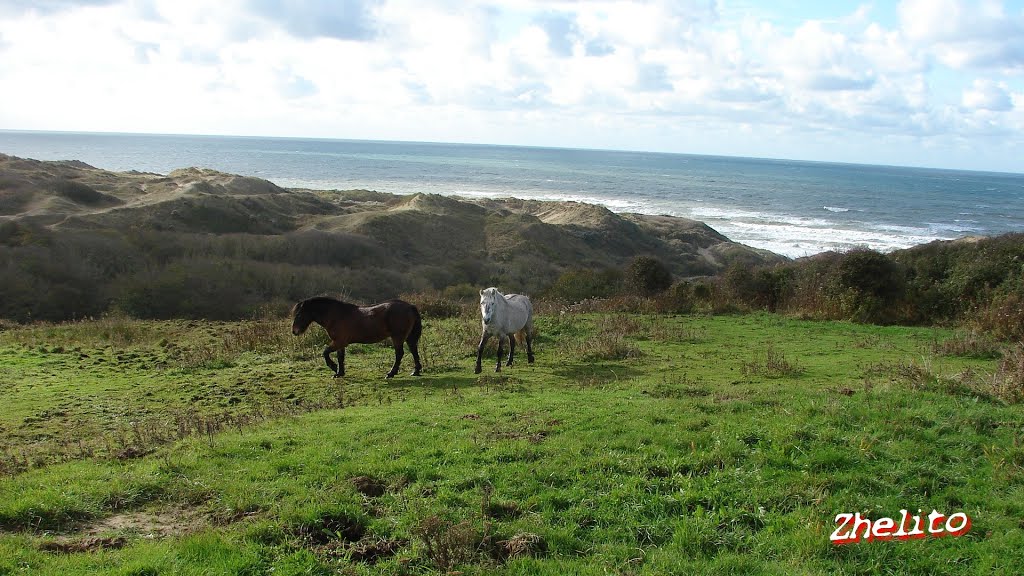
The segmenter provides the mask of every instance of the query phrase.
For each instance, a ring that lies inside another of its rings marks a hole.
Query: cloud
[[[116,3],[120,0],[6,0],[0,3],[0,15],[16,16],[30,13],[41,14],[51,14],[76,8],[91,6],[102,6]]]
[[[976,79],[970,89],[963,91],[962,104],[965,109],[972,110],[985,110],[997,112],[1009,111],[1014,109],[1014,102],[1006,84],[986,79]]]
[[[962,0],[904,0],[898,8],[902,31],[910,41],[945,65],[957,69],[978,68],[1024,70],[1024,13],[1006,14],[1002,0],[979,0],[975,2],[966,2]]]
[[[548,13],[535,19],[535,23],[543,29],[547,36],[549,48],[553,54],[562,57],[572,56],[578,33],[574,18],[566,14],[554,14]]]
[[[226,0],[222,2],[187,2],[179,0],[27,1],[0,2],[0,82],[8,86],[33,86],[33,91],[0,91],[0,126],[18,128],[175,131],[353,137],[397,137],[466,140],[470,135],[500,143],[591,146],[600,141],[683,147],[688,140],[662,126],[667,121],[728,139],[748,153],[757,145],[774,154],[772,131],[840,142],[858,138],[933,141],[965,134],[995,140],[1023,130],[1021,73],[1024,69],[1024,14],[1010,13],[997,1],[911,0],[900,3],[895,20],[880,22],[867,6],[826,19],[781,18],[766,7],[758,13],[711,1],[627,0]],[[711,144],[698,136],[691,146]]]
[[[303,77],[291,74],[287,74],[279,81],[280,93],[285,97],[291,99],[303,98],[313,96],[319,92],[316,84]]]
[[[654,63],[654,64],[643,63],[637,66],[637,78],[635,84],[636,89],[642,92],[651,92],[670,91],[674,88],[667,78],[666,66]]]
[[[345,40],[370,40],[377,35],[377,27],[372,13],[379,3],[371,0],[249,0],[247,7],[254,13],[283,28],[296,37],[308,39],[323,37]]]

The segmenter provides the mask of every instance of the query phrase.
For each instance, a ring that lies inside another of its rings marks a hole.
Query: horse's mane
[[[490,296],[495,297],[501,296],[503,298],[506,296],[495,287],[489,287],[481,291],[484,293],[488,293]]]
[[[293,312],[300,306],[304,309],[312,311],[321,311],[333,306],[339,306],[345,308],[356,308],[356,305],[328,296],[316,296],[301,301],[294,306]]]

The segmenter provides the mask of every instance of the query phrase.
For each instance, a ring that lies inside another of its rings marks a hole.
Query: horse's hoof
[[[534,363],[534,359],[533,357],[529,357],[527,362],[531,364]]]
[[[480,366],[476,366],[478,367],[475,367],[474,372],[475,374],[479,374],[482,372],[482,368]]]
[[[391,379],[396,375],[392,373],[391,373],[387,373],[385,377],[387,379]]]
[[[419,370],[415,370],[415,371],[411,373],[411,376],[415,376],[417,377],[421,375],[421,373]]]
[[[333,378],[341,378],[345,375],[337,373],[336,373],[333,376]]]

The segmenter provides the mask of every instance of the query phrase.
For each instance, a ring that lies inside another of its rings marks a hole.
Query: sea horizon
[[[703,158],[727,159],[790,163],[800,163],[843,166],[931,170],[943,172],[960,172],[1012,176],[1024,176],[1024,166],[1020,172],[947,167],[918,164],[883,164],[833,160],[822,160],[764,156],[753,156],[622,148],[602,148],[496,143],[420,140],[407,140],[310,136],[251,135],[237,134],[207,134],[160,132],[85,131],[13,129],[0,128],[0,134],[33,134],[162,137],[174,137],[218,139],[273,140],[314,141],[356,143],[363,142],[367,143],[451,146],[472,146],[498,148],[514,148],[559,151],[610,152],[679,156],[689,156]]]
[[[613,211],[678,216],[702,221],[734,241],[791,257],[864,247],[886,252],[934,241],[1024,231],[1024,174],[960,169],[647,151],[443,142],[429,142],[276,136],[164,134],[19,130],[0,130],[0,153],[40,160],[77,160],[105,170],[166,173],[179,168],[198,167],[266,179],[282,187],[328,190],[367,189],[398,194],[433,193],[470,198],[497,197],[586,202],[603,205]]]

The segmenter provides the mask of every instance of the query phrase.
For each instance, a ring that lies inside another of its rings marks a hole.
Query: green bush
[[[811,301],[802,303],[804,310],[810,309],[815,316],[833,319],[846,319],[859,322],[888,324],[900,321],[905,315],[900,305],[905,298],[905,275],[902,267],[885,255],[873,250],[858,249],[846,253],[824,255],[816,259],[809,269],[801,271],[802,280],[811,284],[811,290],[795,290],[797,294],[808,295],[816,291]]]
[[[693,312],[696,308],[701,298],[698,297],[698,290],[695,285],[687,281],[683,281],[674,284],[657,298],[657,311],[664,313],[670,313],[685,314]]]
[[[621,290],[623,275],[621,271],[609,268],[599,270],[587,269],[575,269],[564,272],[546,292],[546,298],[576,303],[591,298],[609,298]]]
[[[632,260],[625,272],[624,282],[627,290],[631,293],[642,296],[650,296],[664,291],[672,285],[672,273],[664,262],[654,257],[648,256],[638,256]]]

